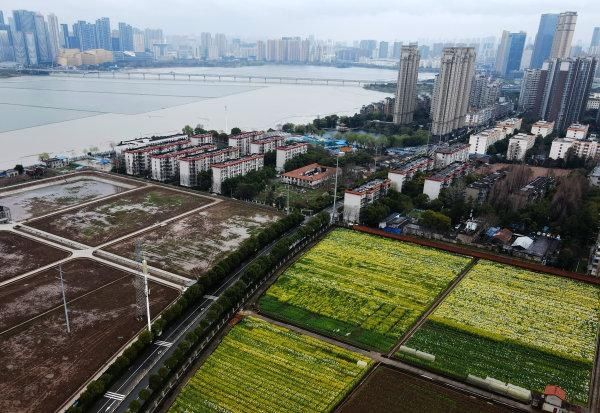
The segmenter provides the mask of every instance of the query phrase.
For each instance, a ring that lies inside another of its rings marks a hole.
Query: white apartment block
[[[541,135],[539,136],[545,137],[551,134],[554,130],[554,122],[541,120],[532,125],[531,132],[532,135],[536,136]]]
[[[414,177],[417,172],[425,172],[431,170],[433,167],[433,160],[427,157],[423,157],[412,160],[403,164],[398,168],[390,170],[388,173],[388,179],[390,180],[392,188],[397,191],[402,192],[403,184]]]
[[[566,134],[566,138],[575,139],[585,139],[587,136],[589,129],[589,125],[585,125],[579,124],[575,123],[577,124],[572,124],[567,130]]]
[[[285,164],[287,161],[307,152],[308,148],[308,143],[297,143],[289,145],[285,146],[280,146],[276,148],[276,171],[283,171]]]
[[[191,142],[187,139],[184,139],[161,145],[151,145],[136,149],[132,149],[125,151],[125,157],[126,173],[130,175],[141,175],[151,170],[151,157],[154,155],[177,151],[188,148],[192,146]]]
[[[255,140],[250,143],[250,154],[263,154],[268,152],[275,151],[277,147],[284,144],[286,138],[282,136],[268,136],[270,137],[260,138]]]
[[[469,156],[470,144],[453,144],[453,145],[442,147],[435,150],[434,163],[434,168],[438,169],[443,168],[455,162],[466,162]]]
[[[213,173],[212,180],[212,192],[219,194],[221,193],[221,184],[227,179],[245,175],[249,172],[261,169],[264,165],[264,155],[260,154],[255,154],[217,164],[213,164],[211,168]]]
[[[594,140],[567,138],[561,138],[553,140],[549,156],[552,159],[564,159],[568,151],[572,149],[573,155],[583,158],[595,158],[599,155],[598,148],[598,142]]]
[[[205,144],[207,145],[195,146],[182,150],[153,155],[151,157],[151,167],[152,179],[156,180],[160,182],[164,182],[170,179],[177,177],[179,173],[179,159],[199,154],[208,151],[216,149],[216,146],[211,144]]]
[[[230,160],[239,158],[239,148],[228,147],[223,149],[219,149],[202,153],[198,155],[184,158],[179,160],[180,186],[193,187],[197,186],[197,181],[198,173],[210,170],[213,164],[222,163]]]
[[[457,178],[465,175],[465,174],[472,169],[468,162],[455,162],[433,175],[425,179],[423,193],[427,195],[431,201],[438,198],[441,190],[449,186]]]
[[[359,222],[361,210],[366,206],[385,196],[388,192],[392,182],[388,179],[376,179],[360,186],[352,190],[346,190],[344,197],[344,205],[343,218],[345,222],[351,223],[355,223]]]
[[[494,111],[493,107],[486,107],[488,108],[483,108],[475,111],[471,111],[466,114],[465,122],[467,126],[474,127],[486,124],[491,121],[494,116]]]
[[[477,134],[471,135],[469,141],[470,148],[469,153],[472,153],[485,155],[489,147],[499,141],[506,138],[506,131],[502,128],[494,128],[490,129],[487,129]]]
[[[600,109],[600,93],[591,93],[587,101],[586,110],[593,110]]]
[[[517,131],[521,129],[522,123],[522,119],[520,118],[510,118],[502,121],[497,122],[496,127],[502,128],[505,129],[506,134],[509,135],[513,134]]]
[[[508,160],[523,160],[528,149],[532,148],[535,142],[536,136],[530,134],[520,133],[510,138],[506,156]]]
[[[213,144],[214,142],[214,138],[212,134],[211,133],[208,133],[204,134],[200,134],[191,136],[190,139],[193,145],[197,146],[207,144]]]
[[[238,134],[239,135],[229,136],[228,140],[229,146],[239,148],[240,156],[244,156],[250,154],[250,147],[251,143],[259,137],[263,135],[264,133],[260,131],[256,131],[252,132],[246,132]]]
[[[136,138],[124,141],[122,141],[114,147],[115,153],[119,156],[123,155],[126,151],[134,149],[140,149],[146,147],[152,146],[163,145],[179,141],[183,141],[188,140],[188,136],[184,134],[177,134],[175,135],[166,136],[158,138]]]

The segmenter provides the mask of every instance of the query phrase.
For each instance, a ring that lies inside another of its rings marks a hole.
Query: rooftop
[[[414,159],[399,165],[396,169],[390,170],[390,173],[400,174],[404,174],[410,171],[415,168],[430,164],[433,162],[430,158],[424,157],[419,157],[421,158]]]
[[[566,400],[566,393],[561,387],[553,385],[547,385],[544,390],[544,395],[549,396],[555,396],[561,399],[562,400]]]
[[[277,150],[288,150],[295,149],[301,147],[307,147],[308,145],[307,143],[303,142],[298,142],[300,143],[289,144],[291,145],[279,146],[278,145]]]
[[[315,181],[323,178],[324,176],[327,177],[335,173],[336,167],[328,167],[322,166],[317,163],[313,163],[300,168],[299,168],[283,174],[283,176],[290,178],[298,179],[308,181]]]
[[[505,177],[506,173],[504,172],[493,172],[468,185],[469,188],[488,188],[492,186],[495,182],[504,177]]]
[[[206,144],[204,145],[196,146],[176,151],[169,152],[161,154],[152,155],[152,159],[161,159],[170,158],[189,155],[191,156],[198,153],[202,153],[212,149],[216,149],[216,146],[211,144]]]
[[[190,142],[187,138],[179,140],[164,144],[150,145],[139,148],[131,149],[124,152],[126,153],[144,153],[154,151],[159,151],[168,149],[176,147]]]
[[[346,192],[358,194],[366,193],[371,191],[378,190],[382,186],[391,184],[391,181],[388,179],[375,179],[364,184],[358,187],[351,190],[346,190]]]
[[[454,162],[442,169],[435,174],[425,179],[428,180],[439,181],[443,181],[452,176],[457,172],[469,166],[468,164],[463,162]]]
[[[435,150],[436,153],[447,154],[452,154],[460,151],[467,150],[470,148],[470,144],[464,144],[458,143],[452,145],[439,148]]]
[[[213,163],[212,168],[224,168],[242,163],[252,161],[258,159],[264,159],[264,155],[262,154],[256,154],[254,155],[250,155],[236,159],[227,161],[220,163],[214,164]]]
[[[189,156],[182,159],[180,159],[180,161],[187,162],[191,162],[202,159],[207,157],[229,152],[233,151],[237,153],[239,149],[232,147],[225,147],[227,148],[210,150],[206,151],[194,156]]]
[[[589,129],[589,125],[585,125],[577,123],[573,123],[568,129],[569,131],[573,131],[578,132],[578,131],[585,132],[586,132],[586,134]]]
[[[554,122],[552,121],[539,120],[532,125],[532,127],[552,127],[554,126]]]

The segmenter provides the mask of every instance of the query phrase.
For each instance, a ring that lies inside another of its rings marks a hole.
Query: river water
[[[185,124],[202,125],[207,129],[228,130],[236,126],[246,130],[274,128],[286,122],[302,123],[327,114],[354,114],[362,105],[383,99],[387,94],[368,90],[355,86],[297,85],[291,84],[170,80],[150,80],[118,78],[32,77],[25,76],[0,80],[0,169],[13,167],[16,163],[33,164],[40,153],[47,152],[55,155],[78,156],[91,147],[108,149],[110,144],[133,137],[177,133]],[[394,81],[396,71],[381,69],[321,67],[315,66],[267,66],[228,68],[171,68],[149,69],[154,72],[205,73],[238,74],[244,76],[271,76]],[[421,79],[431,78],[432,74],[420,74]]]

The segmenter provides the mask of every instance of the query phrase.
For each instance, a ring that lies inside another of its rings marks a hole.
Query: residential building
[[[566,132],[566,138],[577,139],[585,139],[587,136],[589,129],[589,125],[585,125],[577,123],[575,123],[570,126],[569,127]]]
[[[600,45],[600,27],[594,27],[592,38],[590,46],[592,48],[599,47]]]
[[[545,121],[541,120],[533,124],[531,129],[531,133],[532,135],[545,137],[553,133],[554,129],[554,122]]]
[[[502,120],[496,123],[496,127],[504,129],[507,135],[510,135],[521,129],[522,123],[522,119],[520,118],[510,118]]]
[[[388,179],[376,179],[351,190],[346,190],[344,196],[344,205],[343,218],[346,223],[358,223],[360,219],[360,214],[363,208],[388,194],[392,182]]]
[[[521,31],[522,32],[512,33],[504,30],[503,32],[496,60],[496,71],[500,76],[505,77],[509,76],[511,73],[518,72],[520,68],[526,37],[526,33]]]
[[[240,150],[240,156],[246,155],[250,153],[250,146],[251,142],[255,140],[260,136],[261,136],[265,133],[257,130],[252,132],[244,132],[237,135],[229,135],[228,142],[229,146],[236,147]]]
[[[56,169],[66,167],[69,165],[69,160],[70,159],[61,157],[62,158],[56,157],[52,157],[54,158],[50,158],[43,161],[47,168],[52,169]]]
[[[77,39],[78,47],[81,51],[91,50],[97,48],[96,37],[96,32],[95,25],[84,21],[80,20],[73,25],[73,36]]]
[[[210,170],[212,165],[239,158],[239,148],[227,147],[226,148],[209,151],[193,156],[179,159],[179,165],[180,185],[187,187],[196,187],[198,184],[197,179],[200,172],[206,171]]]
[[[417,45],[412,45],[408,46],[402,46],[398,74],[394,113],[393,119],[395,124],[410,124],[413,120],[414,111],[416,107],[417,95],[417,83],[420,54]]]
[[[298,156],[307,152],[308,148],[308,143],[296,143],[290,145],[284,146],[280,146],[276,148],[276,170],[283,171],[286,162]]]
[[[591,185],[596,187],[600,187],[600,165],[594,168],[588,177],[588,179]]]
[[[497,101],[500,93],[500,89],[501,85],[499,81],[493,80],[485,75],[478,74],[474,76],[469,97],[469,104],[470,108],[479,109],[487,108],[494,105]]]
[[[449,165],[455,162],[467,162],[469,155],[470,145],[468,144],[457,143],[449,146],[443,146],[436,149],[434,153],[434,168],[438,169],[447,167]]]
[[[472,153],[485,155],[489,147],[499,141],[506,138],[507,135],[505,130],[501,128],[496,127],[496,128],[487,129],[483,131],[476,134],[471,135],[469,141],[470,148],[469,153]]]
[[[276,150],[276,148],[284,144],[286,139],[284,136],[272,135],[274,136],[269,136],[263,137],[256,139],[250,143],[250,154],[262,154]]]
[[[577,20],[577,12],[564,12],[559,15],[551,49],[550,56],[551,59],[561,59],[568,58],[570,55],[572,41]]]
[[[61,47],[60,44],[60,31],[57,16],[51,13],[47,17],[48,39],[48,43],[52,61],[55,62]]]
[[[133,29],[131,25],[121,22],[118,25],[119,50],[120,51],[134,51],[133,33]]]
[[[535,107],[537,92],[538,92],[541,70],[537,69],[525,69],[521,84],[521,88],[519,96],[519,104],[518,102],[519,109],[527,113],[533,112]]]
[[[432,169],[434,163],[432,159],[428,157],[419,157],[421,158],[414,159],[404,163],[397,168],[391,169],[388,173],[388,178],[391,182],[392,188],[398,192],[401,192],[404,183],[412,179],[416,173],[428,171]]]
[[[465,124],[470,127],[475,127],[488,124],[493,120],[495,116],[495,112],[494,107],[487,107],[477,110],[468,112],[465,118]]]
[[[506,177],[506,173],[502,172],[494,172],[483,177],[467,186],[465,190],[465,199],[475,204],[480,205],[484,204],[487,200],[490,193],[494,185],[499,181]]]
[[[474,72],[475,56],[474,47],[449,47],[444,49],[440,64],[440,71],[436,78],[431,106],[432,120],[431,133],[437,136],[446,136],[465,126],[465,119],[468,107],[471,86]]]
[[[378,54],[378,58],[381,59],[386,59],[388,58],[389,48],[389,43],[385,41],[380,41],[379,43]]]
[[[514,195],[518,208],[522,208],[527,206],[543,198],[551,184],[554,182],[553,178],[548,177],[544,176],[541,176],[534,179],[523,187],[518,190]]]
[[[582,158],[591,158],[596,159],[600,154],[598,151],[598,144],[597,140],[568,138],[559,138],[553,140],[549,156],[552,159],[564,159],[568,153],[572,153],[572,155]]]
[[[291,185],[310,188],[315,188],[335,178],[336,171],[336,167],[326,167],[316,163],[312,163],[303,167],[290,171],[281,175],[282,182]]]
[[[255,171],[264,167],[264,155],[260,154],[254,154],[212,165],[211,167],[213,176],[212,177],[212,192],[219,194],[221,193],[222,183],[226,180],[234,177],[246,175],[249,171]]]
[[[178,151],[192,146],[191,142],[187,139],[163,144],[158,144],[150,145],[124,151],[126,173],[130,175],[142,175],[151,171],[151,159],[152,155]]]
[[[190,140],[194,146],[197,146],[207,144],[211,144],[215,143],[214,141],[214,137],[211,133],[208,133],[204,134],[198,134],[190,136]]]
[[[535,39],[531,63],[529,67],[532,69],[540,69],[544,61],[550,57],[554,37],[558,23],[559,15],[557,14],[542,14],[540,20],[539,27]]]
[[[506,156],[508,160],[524,160],[526,151],[533,147],[536,137],[537,136],[533,135],[522,133],[520,133],[510,138]]]
[[[596,110],[600,109],[600,93],[591,93],[588,99],[586,106],[586,110]]]
[[[471,170],[471,166],[465,162],[455,162],[450,164],[435,174],[426,178],[424,185],[423,193],[427,195],[431,201],[438,198],[441,190],[451,185],[454,180],[462,176],[463,176]]]
[[[110,21],[108,17],[103,17],[96,20],[95,27],[96,44],[97,48],[107,50],[112,50],[111,32]]]
[[[165,182],[169,180],[178,178],[179,174],[180,159],[194,156],[213,150],[217,149],[215,145],[209,144],[199,146],[194,146],[180,150],[164,153],[155,154],[150,157],[151,165],[151,178],[160,182]]]

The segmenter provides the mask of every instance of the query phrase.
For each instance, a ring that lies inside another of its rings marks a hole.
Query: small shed
[[[534,242],[535,241],[531,238],[526,236],[523,236],[519,237],[513,242],[512,247],[515,248],[523,250],[528,250]]]
[[[513,236],[513,232],[506,228],[504,228],[496,233],[492,238],[492,242],[504,245],[508,245],[511,241]]]
[[[561,387],[554,385],[547,385],[544,390],[545,403],[558,407],[562,407],[564,401],[566,401],[566,393]]]

